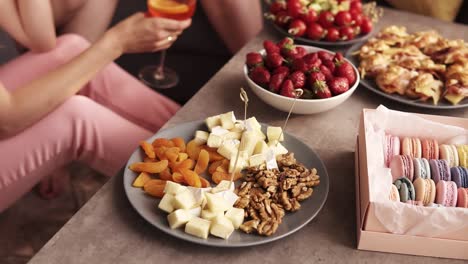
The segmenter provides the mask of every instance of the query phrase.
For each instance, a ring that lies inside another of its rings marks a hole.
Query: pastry
[[[436,197],[436,203],[448,207],[452,207],[456,206],[458,193],[456,184],[454,183],[455,182],[442,180],[437,183],[436,190],[437,190]]]
[[[412,183],[408,178],[403,177],[398,179],[394,182],[394,184],[399,192],[401,202],[406,202],[409,200],[415,200],[415,192],[414,187]]]
[[[390,167],[393,180],[394,181],[399,178],[404,177],[405,177],[411,181],[413,180],[414,174],[414,170],[413,161],[411,157],[407,155],[399,155],[393,157],[390,164]]]
[[[422,202],[424,206],[429,205],[429,204],[434,202],[436,195],[436,187],[434,181],[430,179],[418,178],[413,183],[415,190],[416,194],[415,197],[415,201],[420,201]]]
[[[451,175],[452,181],[454,181],[459,189],[460,187],[464,188],[468,188],[468,169],[459,166],[457,167],[452,167],[451,170]]]
[[[451,181],[451,176],[448,161],[444,160],[430,160],[429,163],[430,165],[432,178],[436,184],[440,181],[442,180],[447,181]]]

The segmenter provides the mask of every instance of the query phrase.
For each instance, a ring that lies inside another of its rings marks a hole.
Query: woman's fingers
[[[166,38],[155,42],[154,45],[154,52],[157,51],[167,49],[176,41],[177,37],[176,35],[171,35]]]

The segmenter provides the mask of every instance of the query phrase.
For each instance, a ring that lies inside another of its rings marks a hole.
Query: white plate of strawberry
[[[246,55],[246,60],[244,71],[246,79],[253,91],[262,99],[271,105],[284,111],[288,111],[290,106],[288,102],[294,100],[294,90],[299,88],[303,90],[303,94],[297,101],[295,113],[314,113],[318,111],[324,111],[334,107],[341,103],[351,95],[358,85],[359,81],[359,75],[355,66],[345,59],[341,53],[335,53],[315,47],[296,45],[291,38],[285,38],[277,43],[266,39],[263,44],[264,49],[258,52],[251,52]]]

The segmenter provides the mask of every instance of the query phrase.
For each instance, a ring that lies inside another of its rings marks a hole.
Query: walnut
[[[273,178],[268,178],[264,176],[262,177],[260,177],[257,181],[260,186],[266,189],[271,186],[277,186],[278,184],[277,180]]]
[[[289,199],[288,195],[286,191],[285,191],[281,193],[280,198],[280,202],[283,206],[285,210],[290,211],[292,209],[292,205]]]
[[[270,195],[276,193],[277,189],[277,186],[269,186],[267,189],[267,191]]]
[[[290,152],[289,153],[281,155],[278,159],[278,164],[280,167],[285,166],[290,166],[296,163],[296,159],[294,157],[294,153]]]
[[[272,203],[271,206],[273,213],[275,219],[279,221],[280,224],[282,221],[283,216],[284,218],[285,213],[284,209],[279,205],[275,203]]]
[[[257,226],[259,225],[260,221],[261,220],[257,220],[253,219],[255,220],[250,220],[245,222],[242,224],[241,224],[239,228],[244,232],[248,234],[252,233],[253,231],[257,230]]]
[[[292,207],[290,211],[293,212],[299,210],[301,207],[301,205],[297,199],[290,199],[290,200]]]
[[[269,236],[275,233],[279,225],[277,221],[271,220],[267,221],[263,221],[258,225],[257,230],[258,234],[266,236]]]
[[[247,196],[241,197],[239,198],[234,205],[235,207],[243,209],[245,208],[249,205],[250,201],[250,195],[245,195]]]
[[[244,182],[240,187],[239,191],[238,191],[237,195],[241,197],[247,195],[252,187],[252,182]]]
[[[260,218],[256,210],[252,207],[248,207],[248,209],[247,210],[250,217],[251,218],[257,220],[261,219]]]
[[[299,201],[302,201],[308,198],[312,195],[313,191],[313,189],[311,188],[304,187],[301,189],[301,193],[295,198]]]
[[[282,184],[281,186],[282,190],[288,190],[290,189],[297,184],[297,179],[295,178],[288,178],[283,181],[282,180]]]
[[[306,184],[304,183],[300,183],[298,184],[291,189],[291,191],[292,197],[296,198],[297,196],[301,194],[303,186],[304,187],[306,187]]]

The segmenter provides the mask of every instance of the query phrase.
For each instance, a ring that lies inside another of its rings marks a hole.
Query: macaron
[[[468,188],[468,169],[459,166],[457,167],[452,167],[451,170],[451,175],[452,181],[454,181],[459,189],[460,187],[464,188]]]
[[[415,191],[415,201],[420,201],[425,206],[429,205],[435,201],[436,193],[436,186],[433,180],[431,179],[417,178],[413,183]]]
[[[422,156],[422,151],[421,142],[419,138],[416,138],[404,137],[401,143],[401,154],[404,155],[408,155],[413,158],[421,158]]]
[[[423,158],[415,158],[413,159],[414,173],[414,179],[418,178],[422,178],[426,179],[427,178],[431,178],[431,174],[429,162],[427,159]]]
[[[392,201],[400,201],[400,198],[398,190],[395,185],[392,184],[389,196],[389,199]]]
[[[459,165],[463,167],[468,168],[468,145],[458,145],[457,148],[457,150],[459,158]]]
[[[389,167],[391,159],[394,157],[392,156],[399,155],[400,153],[400,142],[399,137],[387,134],[385,137],[384,152],[384,158],[386,167]]]
[[[457,148],[456,149],[455,145],[450,145],[442,144],[444,145],[440,145],[440,159],[443,159],[448,161],[450,167],[459,166],[459,160]]]
[[[434,159],[429,161],[431,173],[432,178],[436,184],[441,180],[447,181],[451,181],[451,176],[448,161],[446,160],[434,160]]]
[[[402,202],[406,202],[409,200],[414,200],[415,198],[415,192],[414,187],[412,183],[408,178],[402,177],[401,177],[394,182],[394,184],[398,190],[400,197],[400,201]]]
[[[424,139],[422,140],[421,141],[422,153],[422,157],[428,159],[439,159],[439,148],[437,140],[433,139]]]
[[[413,161],[411,157],[407,155],[399,155],[393,157],[390,163],[390,167],[393,180],[394,181],[399,178],[401,177],[405,177],[409,179],[411,181],[413,180],[414,172]]]
[[[468,188],[459,188],[458,191],[457,207],[468,208]]]
[[[456,185],[453,181],[446,181],[442,180],[437,183],[436,190],[436,203],[448,207],[452,207],[456,206],[457,202],[458,191]]]

